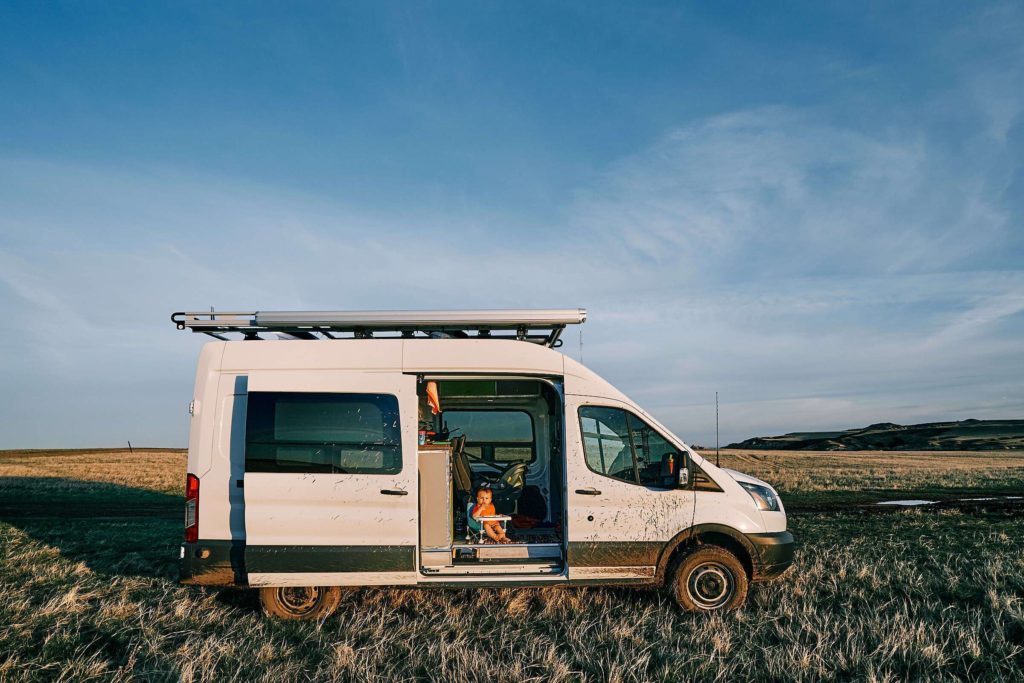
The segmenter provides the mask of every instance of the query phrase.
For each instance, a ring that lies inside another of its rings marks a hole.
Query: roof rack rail
[[[475,338],[514,339],[542,344],[554,348],[561,346],[560,336],[567,325],[584,323],[586,319],[586,308],[565,309],[455,310],[420,311],[277,311],[175,312],[170,318],[179,330],[187,329],[227,341],[226,333],[240,333],[245,340],[260,340],[260,333],[273,333],[296,339],[340,339],[338,335],[351,334],[353,338],[368,339],[382,333],[387,338],[413,338],[417,337],[468,338],[471,332],[476,332]]]

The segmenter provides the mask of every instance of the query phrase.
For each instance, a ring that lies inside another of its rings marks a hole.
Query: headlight
[[[744,482],[738,482],[748,493],[752,498],[758,508],[763,511],[779,511],[779,499],[773,490],[766,486]]]

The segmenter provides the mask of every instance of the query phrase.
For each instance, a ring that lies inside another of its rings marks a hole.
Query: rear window
[[[402,470],[398,400],[395,396],[384,394],[344,394],[268,392],[250,392],[247,411],[245,468],[247,472],[332,473],[349,474],[394,474]]]

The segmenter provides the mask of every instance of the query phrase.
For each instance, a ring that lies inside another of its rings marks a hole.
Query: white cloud
[[[969,176],[918,133],[894,130],[875,136],[827,125],[813,112],[773,107],[714,117],[669,133],[647,150],[616,164],[598,185],[580,192],[573,221],[579,231],[604,237],[600,244],[618,244],[636,270],[659,268],[675,282],[693,281],[696,275],[718,281],[833,273],[864,274],[931,272],[966,263],[996,247],[1008,225],[993,189]]]

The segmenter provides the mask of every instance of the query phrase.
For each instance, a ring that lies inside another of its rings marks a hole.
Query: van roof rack
[[[436,338],[467,338],[475,331],[475,338],[514,339],[542,344],[554,348],[561,346],[560,336],[567,325],[584,323],[586,319],[586,308],[565,309],[449,310],[423,311],[279,311],[175,312],[170,318],[179,330],[187,329],[227,341],[226,333],[240,333],[245,340],[260,340],[260,333],[277,333],[285,338],[304,339],[338,339],[349,333],[356,339],[374,338],[378,333],[391,338],[431,337]]]

